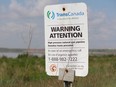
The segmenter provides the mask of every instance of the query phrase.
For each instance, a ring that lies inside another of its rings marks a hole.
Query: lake
[[[20,54],[24,54],[20,52],[0,52],[0,57],[5,56],[11,58],[15,58]],[[35,55],[39,57],[40,57],[44,55],[44,53],[34,53],[31,55]]]

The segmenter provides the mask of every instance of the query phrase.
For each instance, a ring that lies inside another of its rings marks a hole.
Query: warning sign
[[[45,48],[46,66],[46,71],[48,75],[57,76],[59,73],[59,68],[66,68],[70,69],[75,70],[75,75],[78,76],[86,76],[88,72],[88,29],[87,12],[87,8],[85,3],[75,3],[71,4],[67,4],[55,5],[46,6],[44,10],[45,24]]]

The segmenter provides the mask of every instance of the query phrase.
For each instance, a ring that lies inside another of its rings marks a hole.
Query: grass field
[[[35,56],[36,57],[28,57],[28,59],[26,55],[21,56],[21,55],[16,58],[8,58],[4,57],[0,58],[0,87],[63,87],[63,82],[58,80],[58,77],[50,77],[46,75],[45,70],[45,59],[43,58],[39,58]],[[90,56],[89,59],[89,72],[88,76],[84,77],[75,77],[75,82],[73,83],[73,87],[116,87],[116,56],[110,55],[105,56],[101,55],[103,56]]]

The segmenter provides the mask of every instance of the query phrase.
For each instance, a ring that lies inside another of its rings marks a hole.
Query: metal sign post
[[[64,82],[64,87],[72,87],[72,83],[74,82],[74,78],[75,74],[74,70],[62,68],[60,68],[59,71],[59,75],[58,79],[61,80],[65,81]]]
[[[72,87],[72,82],[64,81],[64,87]]]

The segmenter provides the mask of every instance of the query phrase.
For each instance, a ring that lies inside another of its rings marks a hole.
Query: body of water
[[[1,54],[0,52],[0,57],[5,56],[11,58],[15,58],[19,55],[24,53],[16,52],[17,53],[9,52],[2,52]],[[35,55],[39,57],[40,57],[44,55],[44,53],[34,53],[31,55]]]

